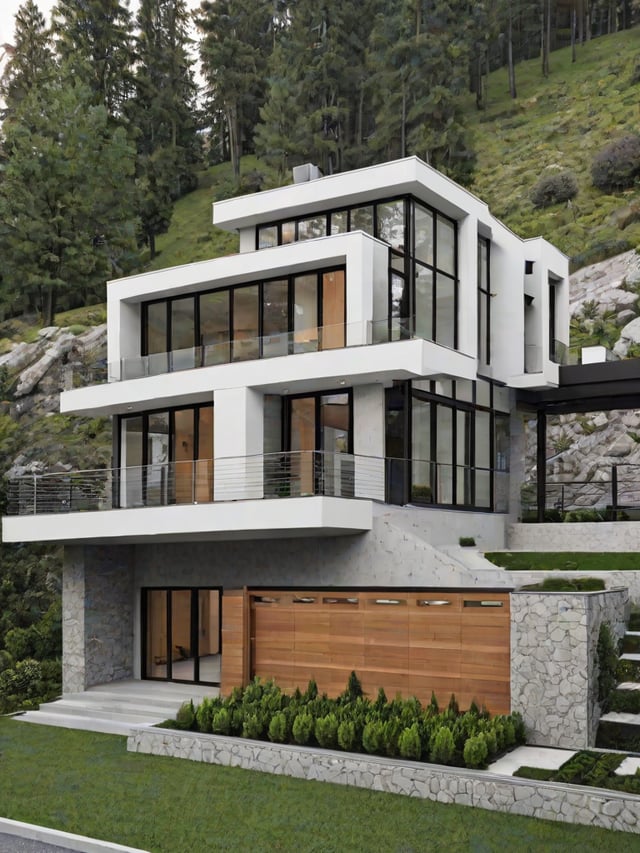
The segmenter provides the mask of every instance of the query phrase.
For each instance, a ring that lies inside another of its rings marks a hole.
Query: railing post
[[[33,476],[33,515],[37,514],[37,476],[35,473]]]
[[[612,465],[611,480],[611,490],[612,512],[612,520],[616,522],[617,518],[618,492],[618,468],[617,464]]]

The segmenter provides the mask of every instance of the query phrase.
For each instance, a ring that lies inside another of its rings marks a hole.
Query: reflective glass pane
[[[322,484],[322,493],[326,495],[348,497],[353,496],[354,486],[354,471],[353,458],[348,455],[350,448],[350,402],[348,393],[347,394],[323,395],[320,399],[320,449],[325,452],[321,455]]]
[[[456,415],[456,504],[461,505],[471,505],[470,485],[471,481],[470,474],[471,430],[471,412],[457,410]]]
[[[418,264],[416,264],[415,273],[415,327],[417,336],[426,340],[433,340],[433,271]]]
[[[436,281],[436,290],[435,309],[436,313],[435,324],[435,340],[440,344],[453,348],[455,341],[455,281],[438,273]]]
[[[478,241],[478,287],[484,289],[488,289],[488,240],[479,236]]]
[[[477,410],[475,414],[475,465],[479,468],[490,468],[491,462],[491,417],[489,412]]]
[[[439,215],[437,217],[437,266],[439,270],[455,275],[455,227],[453,222]]]
[[[192,589],[184,590],[171,590],[171,639],[172,647],[171,651],[172,657],[171,676],[174,680],[193,681],[195,677],[194,659],[195,651],[192,647]]]
[[[262,351],[263,357],[279,356],[288,354],[288,280],[264,282],[263,287],[262,318],[263,322],[262,335]]]
[[[199,681],[213,682],[218,680],[218,668],[210,657],[219,654],[220,650],[220,592],[216,590],[198,589],[198,653],[200,657],[199,666]]]
[[[348,232],[348,211],[344,210],[342,211],[338,211],[330,213],[330,232],[332,235],[344,233]]]
[[[429,265],[433,265],[433,217],[432,212],[415,202],[414,207],[414,228],[415,250],[415,258]]]
[[[395,249],[399,251],[404,251],[405,239],[405,229],[404,200],[392,201],[394,202],[381,203],[377,205],[377,237],[387,243]]]
[[[295,241],[295,222],[286,222],[281,224],[281,243],[286,244],[291,243]]]
[[[232,290],[233,306],[233,340],[232,355],[233,361],[252,359],[259,357],[258,325],[259,321],[259,285],[253,285],[246,287],[240,287]]]
[[[174,434],[173,438],[174,452],[174,471],[173,496],[176,503],[189,503],[195,501],[194,485],[195,487],[194,470],[195,447],[194,410],[190,409],[177,410],[174,414]]]
[[[398,340],[410,337],[410,296],[406,281],[403,277],[394,272],[391,276],[391,340]]]
[[[195,498],[196,502],[209,502],[213,500],[213,452],[214,430],[214,406],[203,406],[198,411],[198,446],[195,466],[196,470]]]
[[[147,678],[167,678],[168,669],[167,614],[167,602],[168,594],[167,590],[146,590],[146,646],[145,673]]]
[[[373,205],[351,209],[350,230],[353,231],[361,230],[367,233],[373,235],[374,231],[373,212]]]
[[[147,449],[147,464],[145,469],[146,479],[146,487],[145,502],[147,506],[167,505],[168,500],[169,482],[169,416],[167,412],[149,414],[146,439]]]
[[[230,359],[229,294],[228,289],[200,295],[200,339],[199,343],[203,348],[202,359],[204,365],[213,365],[221,363],[227,363]]]
[[[294,353],[316,351],[318,347],[318,283],[316,274],[297,276],[294,280],[294,310],[293,315]]]
[[[278,241],[277,237],[278,233],[277,225],[271,225],[269,226],[262,226],[258,228],[258,249],[262,249],[272,247],[277,245]]]
[[[311,217],[304,219],[298,221],[298,240],[312,239],[324,236],[326,235],[326,215],[322,215],[315,217]]]
[[[321,348],[326,350],[345,346],[345,274],[343,269],[325,273],[322,277],[322,333]]]
[[[508,472],[509,468],[510,439],[509,426],[509,417],[497,414],[495,416],[495,470]]]
[[[143,417],[138,417],[122,418],[121,425],[121,465],[120,506],[125,507],[134,507],[143,505],[143,438]]]
[[[313,494],[315,490],[314,473],[314,453],[316,446],[316,397],[311,397],[291,399],[290,420],[290,450],[291,448],[289,495],[306,495]]]
[[[412,461],[411,468],[412,473],[411,496],[412,501],[430,503],[433,499],[432,489],[431,442],[431,403],[412,398],[412,446],[411,457]]]
[[[489,318],[489,295],[481,290],[478,293],[478,357],[481,363],[486,364],[490,364]]]
[[[167,351],[167,304],[165,301],[146,305],[146,354],[155,353],[163,353]]]
[[[438,463],[438,483],[437,502],[449,504],[453,502],[453,471],[452,467],[453,457],[453,410],[445,406],[437,405],[436,412],[436,459]]]
[[[179,299],[172,300],[170,304],[171,316],[171,336],[172,366],[174,370],[188,369],[195,367],[195,297],[186,297]]]

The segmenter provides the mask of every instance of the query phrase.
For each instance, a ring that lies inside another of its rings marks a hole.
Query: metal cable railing
[[[165,462],[159,461],[143,466],[28,475],[9,480],[7,488],[8,515],[46,514],[247,500],[304,497],[317,495],[355,499],[362,498],[381,502],[463,506],[491,509],[491,483],[494,490],[493,504],[496,511],[505,511],[507,473],[420,460],[394,459],[353,454],[316,451],[291,451],[251,456]]]

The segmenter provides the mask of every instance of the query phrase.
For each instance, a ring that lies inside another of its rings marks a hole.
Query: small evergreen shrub
[[[450,764],[453,758],[455,750],[455,744],[453,734],[449,728],[445,726],[440,726],[434,733],[431,739],[430,750],[430,761],[434,763],[443,764]]]
[[[482,733],[480,733],[467,739],[464,746],[463,753],[464,762],[467,767],[474,768],[484,767],[486,763],[489,752],[486,736]]]
[[[292,727],[292,735],[295,742],[300,745],[306,745],[310,741],[314,726],[314,721],[312,715],[306,712],[301,712],[294,719]]]
[[[459,538],[459,545],[462,547],[475,547],[476,543],[475,538],[470,536],[464,536]]]
[[[371,754],[378,754],[382,751],[384,742],[384,731],[382,722],[378,720],[372,720],[365,725],[362,737],[362,744],[365,751]]]
[[[325,716],[318,718],[315,723],[315,737],[318,743],[322,748],[333,749],[338,745],[338,721],[335,713],[330,713]]]
[[[422,747],[419,729],[416,722],[410,727],[403,729],[399,736],[398,743],[399,754],[404,758],[414,760],[420,760],[422,751]]]
[[[249,739],[258,739],[262,736],[265,726],[261,714],[254,712],[245,717],[243,724],[242,736]]]
[[[229,710],[226,708],[221,708],[212,715],[211,729],[214,734],[229,735],[231,731],[231,716]]]
[[[600,626],[596,652],[598,667],[598,700],[603,711],[609,707],[609,699],[617,684],[616,674],[618,662],[618,646],[614,638],[613,632],[608,624],[603,622]]]
[[[344,720],[339,724],[337,734],[339,747],[345,751],[353,751],[356,746],[356,730],[354,722],[350,720]]]
[[[574,198],[578,193],[578,184],[574,175],[571,171],[567,170],[562,172],[542,176],[533,188],[530,196],[531,200],[535,207],[546,207],[553,204],[565,202]]]
[[[592,163],[591,172],[592,182],[595,187],[605,192],[613,192],[623,190],[633,186],[640,173],[640,135],[630,134],[612,142],[596,155]]]
[[[272,718],[269,724],[268,731],[269,740],[276,743],[287,743],[289,734],[287,717],[285,713],[279,710]]]

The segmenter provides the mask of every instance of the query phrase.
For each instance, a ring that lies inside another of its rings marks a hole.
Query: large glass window
[[[177,503],[208,501],[213,500],[213,405],[202,405],[164,411],[151,412],[141,415],[120,417],[120,500],[121,506],[156,506]]]
[[[288,280],[284,280],[265,282],[263,286],[262,308],[263,330],[262,353],[263,357],[281,356],[288,354],[288,331],[289,327],[288,304]]]
[[[294,340],[294,352],[306,352],[318,350],[318,285],[317,274],[296,276],[294,282],[293,324]]]
[[[185,297],[172,300],[170,304],[171,310],[171,349],[174,369],[187,369],[195,366],[195,297]]]
[[[234,361],[259,358],[259,289],[257,284],[252,286],[235,288],[232,292],[233,308],[233,337],[232,352]]]
[[[200,307],[200,344],[202,348],[202,364],[207,365],[212,365],[229,362],[230,356],[230,293],[227,289],[200,295],[199,299]]]
[[[478,236],[478,358],[482,365],[489,365],[491,361],[491,342],[490,338],[491,328],[491,303],[489,266],[490,260],[490,240]]]
[[[345,347],[345,330],[346,308],[345,277],[344,270],[337,270],[322,274],[322,335],[321,346],[323,350]]]

